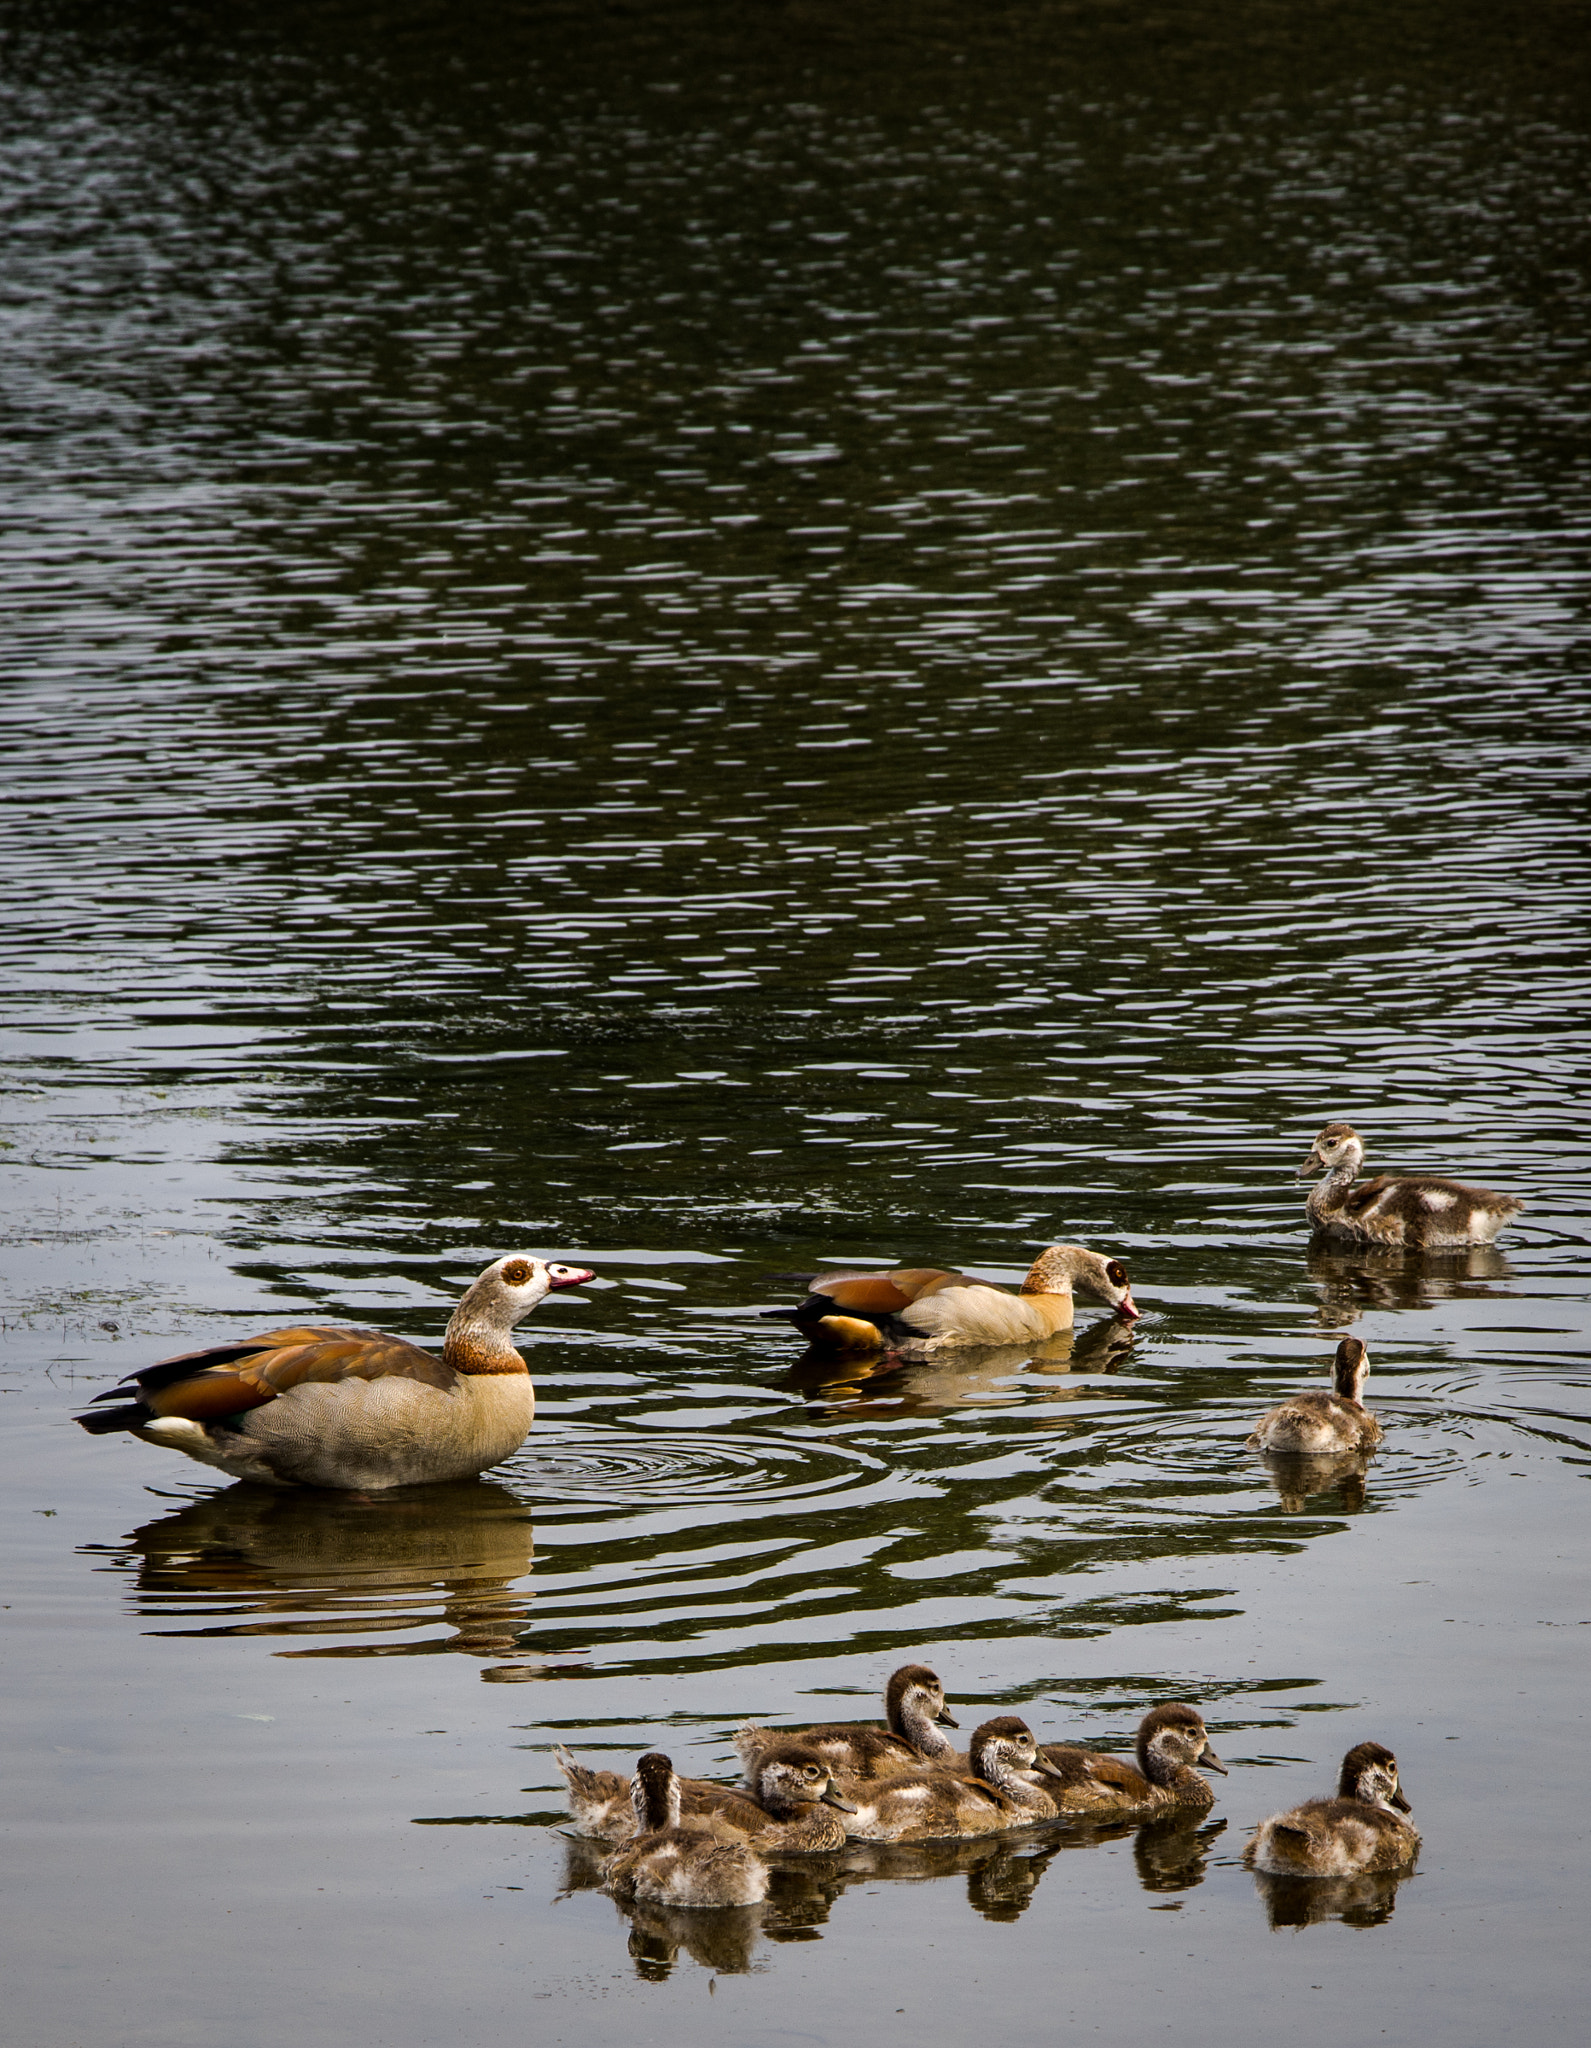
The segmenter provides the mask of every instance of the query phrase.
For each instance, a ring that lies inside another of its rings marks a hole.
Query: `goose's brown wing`
[[[818,1275],[811,1284],[810,1294],[822,1296],[839,1308],[863,1316],[895,1315],[925,1293],[933,1293],[946,1286],[967,1284],[963,1275],[943,1269],[897,1269],[889,1272],[869,1274],[849,1273]]]
[[[446,1390],[457,1382],[453,1370],[436,1357],[403,1340],[372,1331],[338,1328],[297,1327],[273,1331],[235,1343],[210,1347],[159,1362],[123,1383],[128,1392],[135,1383],[145,1406],[156,1415],[206,1421],[262,1406],[302,1383],[401,1377]],[[127,1393],[120,1387],[104,1398],[127,1399]]]
[[[1061,1781],[1066,1788],[1085,1786],[1105,1787],[1127,1800],[1140,1800],[1153,1796],[1150,1782],[1129,1762],[1122,1758],[1073,1746],[1056,1744],[1041,1746],[1040,1755],[1063,1775]]]

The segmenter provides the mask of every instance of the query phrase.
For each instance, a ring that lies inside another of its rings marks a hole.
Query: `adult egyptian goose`
[[[723,1830],[754,1843],[764,1853],[806,1853],[830,1851],[843,1847],[846,1831],[831,1809],[849,1813],[853,1808],[834,1786],[828,1763],[815,1752],[788,1740],[770,1748],[761,1756],[750,1792],[697,1779],[675,1779],[680,1805],[678,1825],[728,1839]],[[635,1833],[637,1797],[632,1779],[619,1773],[581,1766],[565,1748],[558,1747],[553,1755],[568,1787],[571,1816],[580,1832],[617,1842],[627,1841]]]
[[[1412,1862],[1420,1848],[1421,1835],[1408,1817],[1411,1807],[1400,1786],[1394,1753],[1374,1741],[1352,1748],[1344,1758],[1336,1798],[1314,1799],[1262,1822],[1243,1853],[1248,1867],[1283,1876],[1347,1877],[1369,1872],[1394,1870]]]
[[[1366,1346],[1358,1337],[1346,1336],[1340,1342],[1333,1361],[1334,1391],[1312,1390],[1299,1393],[1264,1414],[1247,1440],[1248,1447],[1277,1453],[1310,1456],[1371,1449],[1383,1439],[1382,1423],[1362,1405],[1362,1394],[1369,1367]]]
[[[857,1792],[856,1809],[845,1830],[852,1839],[890,1842],[964,1839],[1031,1826],[1056,1816],[1058,1805],[1036,1778],[1056,1775],[1038,1751],[1031,1730],[1016,1716],[999,1716],[977,1727],[969,1744],[970,1774],[932,1766],[904,1773]]]
[[[953,1346],[1035,1344],[1073,1325],[1075,1291],[1112,1307],[1122,1320],[1139,1317],[1124,1265],[1080,1246],[1055,1245],[1038,1254],[1017,1294],[945,1269],[895,1269],[883,1272],[831,1272],[812,1279],[807,1298],[796,1309],[765,1312],[793,1323],[815,1344],[831,1343],[840,1348],[877,1346],[906,1340],[930,1351]]]
[[[126,1430],[241,1478],[275,1484],[367,1491],[472,1477],[507,1458],[526,1440],[535,1406],[528,1366],[511,1341],[511,1329],[551,1291],[594,1278],[589,1270],[513,1253],[490,1265],[467,1291],[446,1326],[441,1359],[399,1338],[353,1328],[296,1325],[158,1362],[95,1399],[123,1404],[76,1417],[90,1434]]]
[[[1430,1176],[1379,1176],[1354,1187],[1366,1151],[1361,1137],[1346,1123],[1331,1122],[1322,1129],[1298,1172],[1298,1178],[1325,1173],[1306,1198],[1306,1211],[1314,1229],[1353,1243],[1437,1250],[1492,1242],[1505,1222],[1525,1207],[1520,1199],[1449,1179]]]
[[[748,1721],[737,1730],[732,1741],[745,1767],[748,1784],[755,1784],[758,1762],[771,1747],[793,1740],[823,1756],[838,1783],[848,1789],[888,1778],[953,1755],[953,1744],[939,1732],[939,1725],[959,1726],[946,1708],[943,1685],[935,1673],[923,1665],[907,1665],[892,1673],[884,1697],[886,1729],[863,1724],[827,1724],[791,1730],[771,1730]]]
[[[1201,1714],[1192,1706],[1176,1702],[1154,1709],[1142,1719],[1136,1739],[1137,1769],[1118,1756],[1069,1745],[1046,1744],[1040,1753],[1058,1781],[1047,1787],[1060,1813],[1146,1819],[1162,1812],[1203,1813],[1213,1805],[1214,1791],[1195,1765],[1227,1775],[1226,1767],[1211,1749]]]
[[[754,1848],[730,1828],[682,1828],[680,1786],[669,1758],[657,1751],[640,1756],[632,1783],[636,1835],[603,1864],[607,1887],[616,1896],[676,1907],[714,1908],[755,1904],[766,1898],[769,1888],[769,1868]]]

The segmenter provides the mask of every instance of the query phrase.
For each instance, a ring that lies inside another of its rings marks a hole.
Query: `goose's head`
[[[638,1833],[643,1834],[667,1828],[676,1828],[680,1825],[681,1789],[669,1757],[659,1752],[650,1752],[639,1757],[631,1784],[631,1803]]]
[[[937,1674],[924,1665],[908,1665],[893,1672],[886,1689],[886,1718],[889,1726],[898,1732],[913,1722],[939,1723],[954,1728],[959,1725],[946,1707],[943,1684]]]
[[[1075,1292],[1113,1307],[1121,1320],[1135,1321],[1141,1313],[1132,1299],[1130,1280],[1122,1262],[1076,1245],[1054,1245],[1037,1255],[1020,1290],[1025,1294]]]
[[[1333,1363],[1333,1380],[1336,1393],[1345,1400],[1359,1403],[1369,1369],[1367,1349],[1362,1340],[1352,1335],[1343,1338],[1339,1344]]]
[[[458,1311],[471,1321],[486,1323],[501,1330],[511,1329],[553,1290],[580,1285],[595,1277],[592,1270],[561,1263],[549,1263],[529,1253],[512,1253],[500,1258],[482,1272],[461,1301]]]
[[[1410,1804],[1400,1787],[1397,1760],[1390,1750],[1376,1742],[1364,1742],[1350,1750],[1344,1758],[1339,1780],[1338,1797],[1357,1799],[1384,1809],[1407,1813],[1411,1811]]]
[[[1298,1170],[1297,1177],[1302,1178],[1346,1164],[1356,1169],[1365,1157],[1363,1141],[1350,1125],[1342,1122],[1327,1123],[1316,1138],[1310,1153]]]
[[[991,1783],[997,1784],[1016,1773],[1033,1773],[1057,1777],[1064,1775],[1040,1755],[1032,1731],[1020,1717],[1006,1715],[989,1719],[975,1730],[969,1744],[969,1760],[973,1773]]]
[[[1158,1786],[1170,1783],[1182,1769],[1197,1765],[1225,1776],[1228,1769],[1211,1748],[1201,1713],[1189,1704],[1173,1703],[1152,1710],[1141,1722],[1136,1744],[1138,1766],[1145,1777]]]
[[[756,1770],[756,1794],[764,1809],[778,1817],[789,1814],[818,1801],[849,1813],[857,1809],[836,1790],[828,1763],[815,1751],[799,1743],[779,1744],[763,1753]]]

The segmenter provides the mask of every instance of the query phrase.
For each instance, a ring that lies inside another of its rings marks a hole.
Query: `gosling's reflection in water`
[[[968,1906],[983,1919],[1010,1924],[1028,1908],[1047,1869],[1062,1854],[1130,1840],[1138,1877],[1147,1892],[1170,1895],[1203,1883],[1210,1850],[1227,1825],[1223,1819],[1169,1815],[1145,1824],[1071,1824],[1014,1836],[913,1844],[851,1843],[835,1854],[770,1860],[770,1895],[760,1906],[712,1911],[671,1909],[614,1900],[615,1912],[631,1924],[629,1946],[638,1974],[655,1982],[667,1977],[682,1953],[704,1966],[729,1974],[754,1969],[757,1944],[817,1941],[844,1891],[858,1885],[915,1884],[964,1877]],[[603,1867],[612,1845],[587,1838],[566,1837],[563,1894],[603,1888]]]
[[[1438,1252],[1421,1252],[1399,1247],[1344,1248],[1328,1239],[1313,1239],[1306,1254],[1306,1270],[1321,1298],[1314,1320],[1327,1330],[1345,1328],[1370,1309],[1417,1309],[1439,1300],[1493,1297],[1501,1291],[1494,1283],[1510,1280],[1514,1272],[1505,1255],[1489,1244]]]
[[[1359,1513],[1366,1506],[1367,1476],[1372,1455],[1358,1451],[1308,1455],[1269,1452],[1255,1453],[1266,1469],[1285,1513],[1303,1513],[1308,1502],[1328,1493],[1335,1493],[1337,1507],[1344,1513]]]
[[[371,1637],[425,1634],[403,1642],[338,1642],[278,1652],[286,1656],[416,1655],[450,1650],[484,1658],[513,1651],[530,1611],[524,1580],[533,1568],[533,1525],[525,1504],[501,1484],[475,1480],[395,1491],[371,1497],[280,1489],[240,1483],[194,1501],[137,1529],[121,1543],[88,1547],[91,1552],[138,1566],[132,1594],[138,1613],[181,1624],[152,1633],[194,1636]]]
[[[1254,1872],[1254,1880],[1272,1929],[1296,1928],[1336,1921],[1358,1929],[1384,1925],[1394,1911],[1398,1888],[1413,1874],[1406,1870],[1365,1873],[1343,1878],[1303,1877]]]
[[[1063,1330],[1037,1346],[958,1346],[919,1360],[876,1349],[849,1352],[831,1347],[811,1346],[792,1366],[784,1384],[827,1410],[856,1415],[874,1411],[896,1416],[934,1413],[965,1405],[1010,1405],[1033,1401],[1038,1390],[1015,1376],[1061,1379],[1072,1374],[1113,1374],[1133,1344],[1134,1325],[1113,1319],[1081,1331]],[[1088,1397],[1087,1387],[1055,1386],[1044,1387],[1038,1398],[1059,1402]]]

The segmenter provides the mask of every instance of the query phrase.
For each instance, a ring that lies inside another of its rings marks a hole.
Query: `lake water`
[[[163,6],[0,8],[8,1076],[3,1371],[7,2015],[28,2048],[483,2044],[1053,2042],[1571,2042],[1583,2029],[1591,1185],[1586,998],[1591,133],[1583,16],[1574,7],[886,6]],[[562,1818],[551,1746],[729,1776],[737,1721],[867,1717],[892,1666],[921,1656],[941,1671],[964,1731],[990,1711],[1116,1748],[1157,1701],[1199,1701],[1230,1772],[1205,1823],[792,1863],[757,1914],[620,1914]],[[287,1319],[355,1320],[435,1343],[459,1287],[492,1256],[528,1247],[599,1271],[524,1327],[542,1405],[528,1446],[484,1483],[367,1500],[257,1493],[129,1438],[85,1438],[72,1408],[151,1359]],[[1085,1315],[1070,1346],[878,1376],[802,1370],[792,1332],[756,1317],[828,1260],[955,1262],[1009,1283],[1057,1237],[1124,1257],[1145,1315],[1132,1333]],[[1528,1198],[1497,1250],[1443,1261],[1311,1252],[1294,1170],[1328,1117],[1365,1131],[1373,1165],[1453,1171]],[[1240,1867],[1253,1822],[1331,1784],[1343,1750],[1369,1736],[1395,1747],[1426,1845],[1414,1878],[1299,1899]],[[1299,1499],[1242,1448],[1260,1410],[1323,1372],[1347,1328],[1366,1338],[1386,1444],[1370,1471]]]

